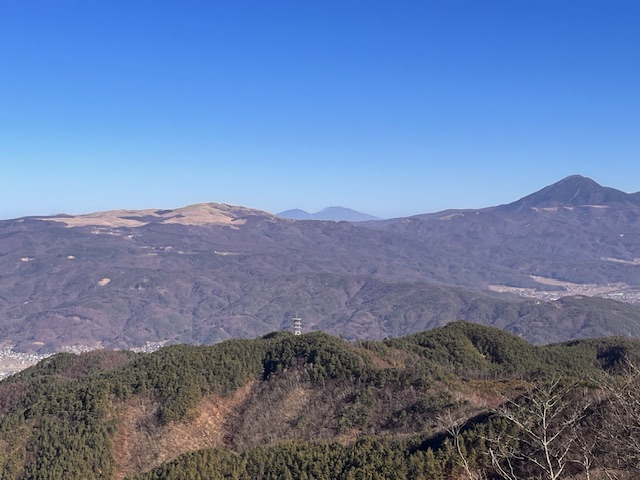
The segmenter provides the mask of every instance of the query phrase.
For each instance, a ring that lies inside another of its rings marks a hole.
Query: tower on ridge
[[[301,335],[302,323],[302,319],[299,317],[293,317],[292,319],[293,327],[293,331],[294,335]]]

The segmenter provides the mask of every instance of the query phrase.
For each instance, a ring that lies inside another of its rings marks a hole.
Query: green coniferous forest
[[[319,332],[296,336],[279,331],[254,340],[233,340],[210,346],[173,345],[149,354],[109,351],[56,355],[0,383],[0,470],[2,479],[227,479],[558,479],[637,478],[640,471],[640,342],[623,338],[591,339],[538,347],[499,329],[457,321],[439,329],[381,342],[350,342]]]

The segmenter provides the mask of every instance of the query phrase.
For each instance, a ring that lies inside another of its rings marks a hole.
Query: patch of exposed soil
[[[361,349],[357,351],[361,356],[366,356],[367,358],[375,368],[381,369],[398,368],[404,368],[404,363],[398,358],[392,358],[388,357],[386,358],[370,350],[365,349]]]
[[[202,399],[196,410],[196,419],[189,421],[172,423],[165,426],[157,426],[156,417],[158,406],[140,398],[128,401],[119,406],[115,415],[119,422],[119,426],[113,440],[114,448],[114,457],[119,467],[115,479],[122,479],[130,475],[146,472],[185,453],[200,449],[222,446],[228,433],[226,429],[227,419],[232,416],[249,395],[253,386],[253,381],[227,397],[209,396]]]

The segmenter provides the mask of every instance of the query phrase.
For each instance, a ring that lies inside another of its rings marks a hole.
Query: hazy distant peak
[[[316,220],[339,221],[357,222],[375,220],[380,220],[380,218],[351,209],[339,206],[332,206],[323,209],[313,214],[307,212],[303,210],[297,209],[288,210],[277,214],[279,217],[300,220]]]
[[[602,186],[590,178],[579,175],[571,175],[555,183],[505,206],[511,208],[543,208],[567,206],[587,206],[631,203],[640,205],[640,195],[631,195],[613,188]]]
[[[348,208],[337,206],[332,206],[323,209],[315,214],[315,218],[323,220],[330,220],[339,221],[341,220],[358,222],[356,221],[379,220],[380,218]]]
[[[318,212],[316,212],[316,214],[320,214],[338,211],[350,211],[352,212],[356,210],[354,210],[349,208],[338,206],[330,206],[324,208]]]
[[[315,217],[310,213],[300,209],[292,209],[290,210],[284,211],[277,214],[277,216],[284,218],[298,220],[311,220]]]

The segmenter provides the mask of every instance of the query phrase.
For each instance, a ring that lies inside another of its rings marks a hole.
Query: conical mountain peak
[[[579,175],[572,175],[508,205],[511,208],[543,208],[569,206],[590,206],[618,204],[640,204],[637,197],[615,189],[602,186],[590,178]]]

